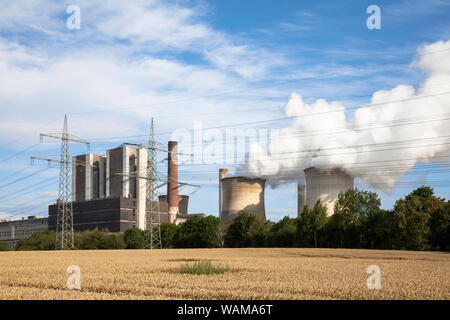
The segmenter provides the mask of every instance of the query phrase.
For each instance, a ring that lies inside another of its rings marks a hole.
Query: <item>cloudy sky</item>
[[[354,117],[356,108],[372,103],[378,98],[374,93],[400,87],[399,91],[418,90],[426,85],[433,87],[423,94],[437,95],[449,91],[450,57],[450,5],[448,1],[329,1],[240,1],[228,0],[206,1],[100,1],[86,0],[58,1],[0,1],[0,187],[0,216],[46,214],[46,206],[55,199],[57,192],[58,170],[42,163],[30,164],[30,155],[58,155],[60,146],[50,140],[39,144],[39,133],[61,132],[64,114],[68,115],[70,132],[91,142],[91,152],[101,153],[126,141],[143,142],[148,137],[150,118],[154,116],[158,141],[165,145],[174,132],[200,125],[204,128],[218,128],[225,135],[225,128],[282,129],[290,128],[305,129],[305,125],[289,117],[299,113],[291,109],[295,103],[306,112],[319,99],[338,103],[349,121]],[[439,196],[450,198],[447,151],[450,132],[442,130],[449,123],[438,110],[448,110],[448,97],[437,101],[436,116],[441,129],[428,137],[440,138],[433,144],[446,147],[426,153],[427,157],[440,156],[438,164],[427,165],[415,160],[389,188],[375,184],[371,187],[380,194],[384,208],[390,208],[396,199],[408,193],[422,183],[432,185]],[[191,194],[190,211],[218,215],[217,167],[227,166],[232,170],[242,164],[203,163],[195,166],[187,164],[180,167],[181,180],[202,185],[201,189],[185,188],[182,193]],[[296,186],[292,183],[285,183],[266,191],[267,217],[272,220],[296,215]],[[381,8],[381,30],[368,30],[366,7],[375,3]],[[80,9],[80,29],[67,28],[67,7],[77,5]],[[85,146],[73,144],[70,151],[73,155],[85,152]],[[408,139],[420,138],[422,133],[415,126]],[[160,155],[160,169],[165,172],[164,155]],[[300,95],[302,103],[291,100]],[[392,140],[405,141],[408,136]],[[404,96],[400,93],[391,100]],[[414,92],[406,97],[416,97]]]

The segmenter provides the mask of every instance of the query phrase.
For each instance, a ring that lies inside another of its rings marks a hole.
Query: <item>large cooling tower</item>
[[[353,177],[338,169],[334,169],[329,171],[321,171],[313,167],[305,169],[306,189],[306,205],[312,209],[319,198],[327,207],[327,213],[330,217],[334,212],[334,205],[339,193],[353,188],[354,184],[354,180]]]
[[[266,220],[264,201],[265,180],[258,178],[236,177],[226,177],[221,180],[222,184],[222,211],[220,215],[223,224],[231,222],[240,212],[244,212],[262,217]]]

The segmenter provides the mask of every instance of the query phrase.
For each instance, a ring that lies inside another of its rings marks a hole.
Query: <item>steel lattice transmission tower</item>
[[[57,206],[56,237],[56,249],[74,248],[73,220],[73,207],[71,199],[71,162],[69,144],[69,137],[67,125],[67,116],[65,116],[62,136],[60,171],[59,188]]]
[[[128,173],[122,172],[114,175],[124,176],[137,179],[144,179],[147,181],[146,186],[146,230],[148,230],[150,235],[145,241],[145,248],[151,249],[162,248],[160,225],[159,201],[157,189],[162,186],[157,184],[160,183],[167,184],[170,179],[163,179],[159,177],[157,165],[157,152],[171,153],[171,151],[158,147],[154,135],[154,122],[152,117],[149,139],[147,145],[127,142],[123,144],[148,149],[147,170],[146,175],[142,175],[137,171]],[[200,186],[192,184],[175,181],[180,185],[184,185],[198,187]]]
[[[48,158],[32,157],[32,159],[36,159],[45,160],[49,162],[58,162],[60,167],[59,188],[57,203],[56,236],[56,242],[55,249],[69,249],[74,247],[73,218],[73,207],[71,198],[72,192],[71,187],[72,189],[72,160],[71,162],[69,143],[72,142],[77,142],[87,144],[89,151],[89,142],[76,137],[68,132],[67,120],[67,116],[65,114],[63,132],[60,134],[40,134],[41,141],[42,143],[44,137],[48,137],[62,141],[61,146],[61,153],[60,160],[52,159]]]
[[[154,134],[154,123],[152,117],[151,122],[150,134],[148,142],[148,147],[147,180],[147,213],[149,222],[146,229],[150,231],[150,238],[145,247],[152,249],[157,248],[162,248],[160,224],[159,201],[157,189],[159,179],[157,163],[157,149]]]

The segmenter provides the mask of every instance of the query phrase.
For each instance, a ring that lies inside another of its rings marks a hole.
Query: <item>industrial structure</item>
[[[265,183],[265,179],[259,178],[252,178],[240,176],[228,177],[224,177],[227,173],[227,169],[220,169],[219,174],[219,198],[220,218],[223,224],[229,224],[239,213],[244,212],[262,217],[265,221],[266,218],[264,199]]]
[[[61,159],[32,157],[32,163],[36,160],[44,160],[50,164],[57,163],[60,167],[60,177],[58,198],[56,203],[49,205],[47,219],[30,216],[28,220],[20,220],[12,221],[0,220],[0,241],[8,242],[12,246],[36,232],[47,230],[57,231],[56,249],[73,248],[73,232],[95,229],[107,229],[111,232],[122,232],[132,227],[150,231],[151,236],[147,248],[161,248],[160,223],[180,224],[193,217],[206,217],[204,213],[188,214],[189,196],[179,194],[179,185],[198,186],[178,181],[178,154],[176,141],[169,141],[167,151],[156,147],[153,130],[153,118],[148,145],[126,143],[116,148],[107,150],[105,155],[88,153],[70,157],[69,142],[89,143],[68,133],[66,115],[62,134],[41,134],[41,140],[46,137],[62,140]],[[158,178],[156,151],[168,153],[168,179]],[[161,182],[167,185],[167,194],[159,196],[157,190]]]
[[[203,213],[189,214],[189,196],[179,194],[179,187],[185,185],[194,185],[178,181],[178,147],[176,141],[169,141],[167,151],[156,147],[153,137],[153,124],[148,146],[125,143],[113,149],[106,150],[105,154],[82,154],[69,158],[68,142],[89,143],[68,134],[67,129],[66,117],[62,136],[48,135],[40,135],[63,140],[60,160],[35,157],[31,158],[58,163],[61,167],[58,200],[49,206],[48,219],[31,216],[27,220],[7,221],[0,220],[0,241],[7,241],[12,247],[21,239],[27,238],[34,233],[45,230],[53,230],[57,232],[57,248],[69,248],[73,242],[73,231],[91,230],[95,228],[107,229],[111,232],[122,232],[130,228],[138,228],[142,230],[151,230],[152,235],[149,248],[161,247],[160,232],[159,227],[161,223],[180,224],[193,217],[206,217]],[[264,196],[266,180],[262,178],[239,176],[227,176],[229,170],[221,168],[219,172],[219,213],[222,224],[227,225],[242,211],[266,219]],[[353,177],[340,169],[322,170],[312,167],[304,170],[305,180],[297,185],[298,214],[300,218],[305,206],[312,208],[319,199],[327,207],[327,215],[333,215],[334,205],[340,192],[353,188],[354,182]],[[167,152],[167,179],[160,178],[157,169],[156,151]],[[167,194],[158,195],[157,189],[167,184]],[[73,172],[69,176],[70,166]]]
[[[144,148],[135,148],[127,146],[122,146],[106,151],[106,155],[90,154],[80,155],[72,158],[72,201],[74,205],[74,226],[78,224],[75,217],[76,213],[80,215],[87,211],[95,217],[97,210],[108,210],[114,208],[115,211],[126,208],[131,208],[134,212],[134,226],[141,229],[145,229],[146,220],[147,184],[144,180],[128,176],[129,173],[136,172],[141,172],[144,176],[147,172],[147,150]],[[114,202],[98,201],[103,199],[122,199]],[[76,211],[75,207],[84,209]],[[81,229],[75,227],[76,232]],[[49,216],[53,213],[49,210]],[[83,202],[82,206],[78,204]]]
[[[304,183],[299,183],[298,188],[298,217],[302,214],[305,204],[310,208],[313,208],[319,198],[323,204],[327,206],[327,215],[329,216],[334,213],[334,205],[340,192],[345,191],[354,187],[354,178],[350,175],[340,169],[335,169],[324,171],[311,167],[304,170],[306,187]]]
[[[83,231],[97,227],[101,229],[106,228],[112,232],[118,232],[135,227],[143,230],[147,229],[150,202],[147,182],[144,178],[147,174],[147,148],[123,145],[106,151],[106,155],[90,154],[81,155],[73,157],[72,165],[73,213],[73,223],[75,231]],[[165,222],[179,224],[194,216],[206,216],[202,214],[188,215],[188,196],[178,194],[178,170],[176,141],[169,141],[168,164],[167,195],[160,195],[157,204],[160,216],[160,223]],[[57,205],[49,205],[49,228],[53,230]]]
[[[12,221],[0,220],[0,240],[9,244],[11,248],[14,248],[18,241],[29,237],[35,233],[43,231],[48,230],[48,218],[42,218],[38,216],[28,216],[28,218],[20,220]]]
[[[60,171],[57,206],[56,215],[56,223],[55,227],[56,235],[56,241],[55,248],[59,249],[74,248],[73,214],[72,191],[70,168],[71,164],[70,153],[70,142],[74,142],[86,144],[89,151],[89,142],[88,142],[73,135],[68,132],[67,115],[65,115],[64,120],[63,132],[56,134],[40,134],[40,139],[42,143],[45,137],[54,139],[61,140],[61,148],[60,161],[53,158],[31,157],[33,163],[34,160],[46,160],[49,164],[54,163],[59,163]]]

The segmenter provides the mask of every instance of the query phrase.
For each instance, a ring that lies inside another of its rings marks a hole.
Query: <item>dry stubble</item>
[[[448,253],[334,249],[196,249],[174,250],[132,250],[9,252],[0,252],[0,299],[450,299],[450,285],[448,277],[450,269],[450,257]],[[224,274],[206,275],[176,274],[172,271],[184,264],[200,260],[210,260],[214,263],[229,265],[230,271]],[[81,270],[81,290],[67,290],[66,285],[67,275],[66,270],[69,265],[78,265]],[[378,265],[381,269],[381,290],[368,290],[366,284],[367,275],[366,270],[369,265]]]

